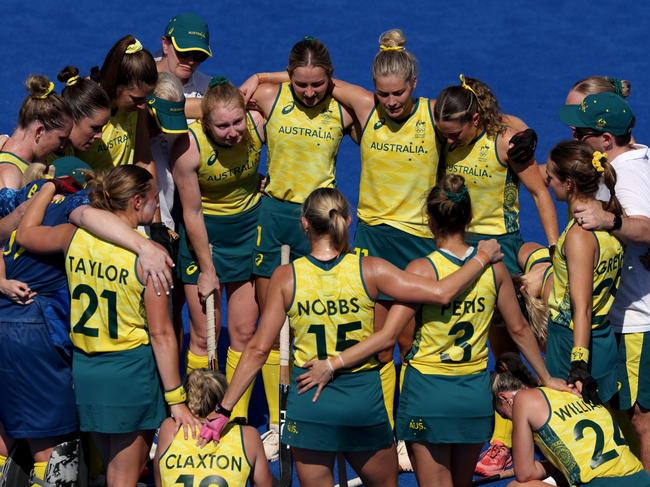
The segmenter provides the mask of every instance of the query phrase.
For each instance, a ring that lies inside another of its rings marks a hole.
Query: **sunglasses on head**
[[[604,133],[592,129],[579,127],[573,127],[572,130],[573,137],[578,141],[582,141],[587,138],[601,135]]]

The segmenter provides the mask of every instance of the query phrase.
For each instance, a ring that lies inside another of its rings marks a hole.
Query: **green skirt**
[[[375,370],[337,375],[322,391],[318,401],[312,402],[316,387],[303,394],[297,394],[296,377],[308,370],[294,366],[292,372],[292,381],[287,403],[287,420],[282,432],[282,440],[293,447],[319,451],[345,452],[364,451],[374,451],[389,447],[393,442],[393,436],[384,403],[379,371]]]
[[[491,437],[494,414],[490,389],[490,377],[487,371],[469,375],[455,376],[424,374],[411,366],[407,366],[399,402],[396,423],[396,436],[400,440],[438,444],[460,443],[469,444],[483,443]]]
[[[73,381],[81,431],[103,433],[127,433],[158,428],[166,416],[166,411],[163,393],[151,346],[147,345],[124,351],[89,354],[75,348],[73,355]]]

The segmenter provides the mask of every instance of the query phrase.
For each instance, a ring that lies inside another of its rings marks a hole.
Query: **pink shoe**
[[[482,476],[488,477],[499,473],[512,467],[513,463],[512,459],[511,450],[500,441],[496,440],[490,444],[489,448],[482,453],[475,468],[475,473]]]

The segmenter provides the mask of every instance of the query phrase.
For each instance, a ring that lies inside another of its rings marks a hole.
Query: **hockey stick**
[[[471,481],[473,486],[482,485],[504,479],[514,477],[514,469],[508,469],[494,475]]]
[[[210,370],[218,370],[218,365],[216,359],[216,330],[214,302],[215,298],[215,293],[219,292],[217,289],[206,298],[206,316],[207,338],[208,366]],[[209,247],[211,256],[212,254],[212,246],[210,243]]]
[[[343,453],[338,453],[336,458],[339,487],[349,487],[347,475],[346,461]]]
[[[288,317],[286,317],[280,334],[280,420],[279,431],[282,439],[282,434],[286,421],[286,406],[290,383],[289,356],[290,334],[290,330]],[[292,483],[292,459],[290,447],[281,441],[279,453],[280,459],[280,483],[281,487],[290,487]],[[281,265],[289,264],[290,254],[290,249],[289,245],[282,245],[281,250]]]

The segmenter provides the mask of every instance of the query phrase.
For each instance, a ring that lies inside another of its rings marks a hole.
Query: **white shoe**
[[[413,472],[413,468],[410,460],[406,446],[404,441],[400,440],[397,444],[398,463],[400,472]]]
[[[261,435],[265,453],[267,460],[273,462],[279,460],[279,452],[280,442],[279,425],[270,425],[269,430]]]

